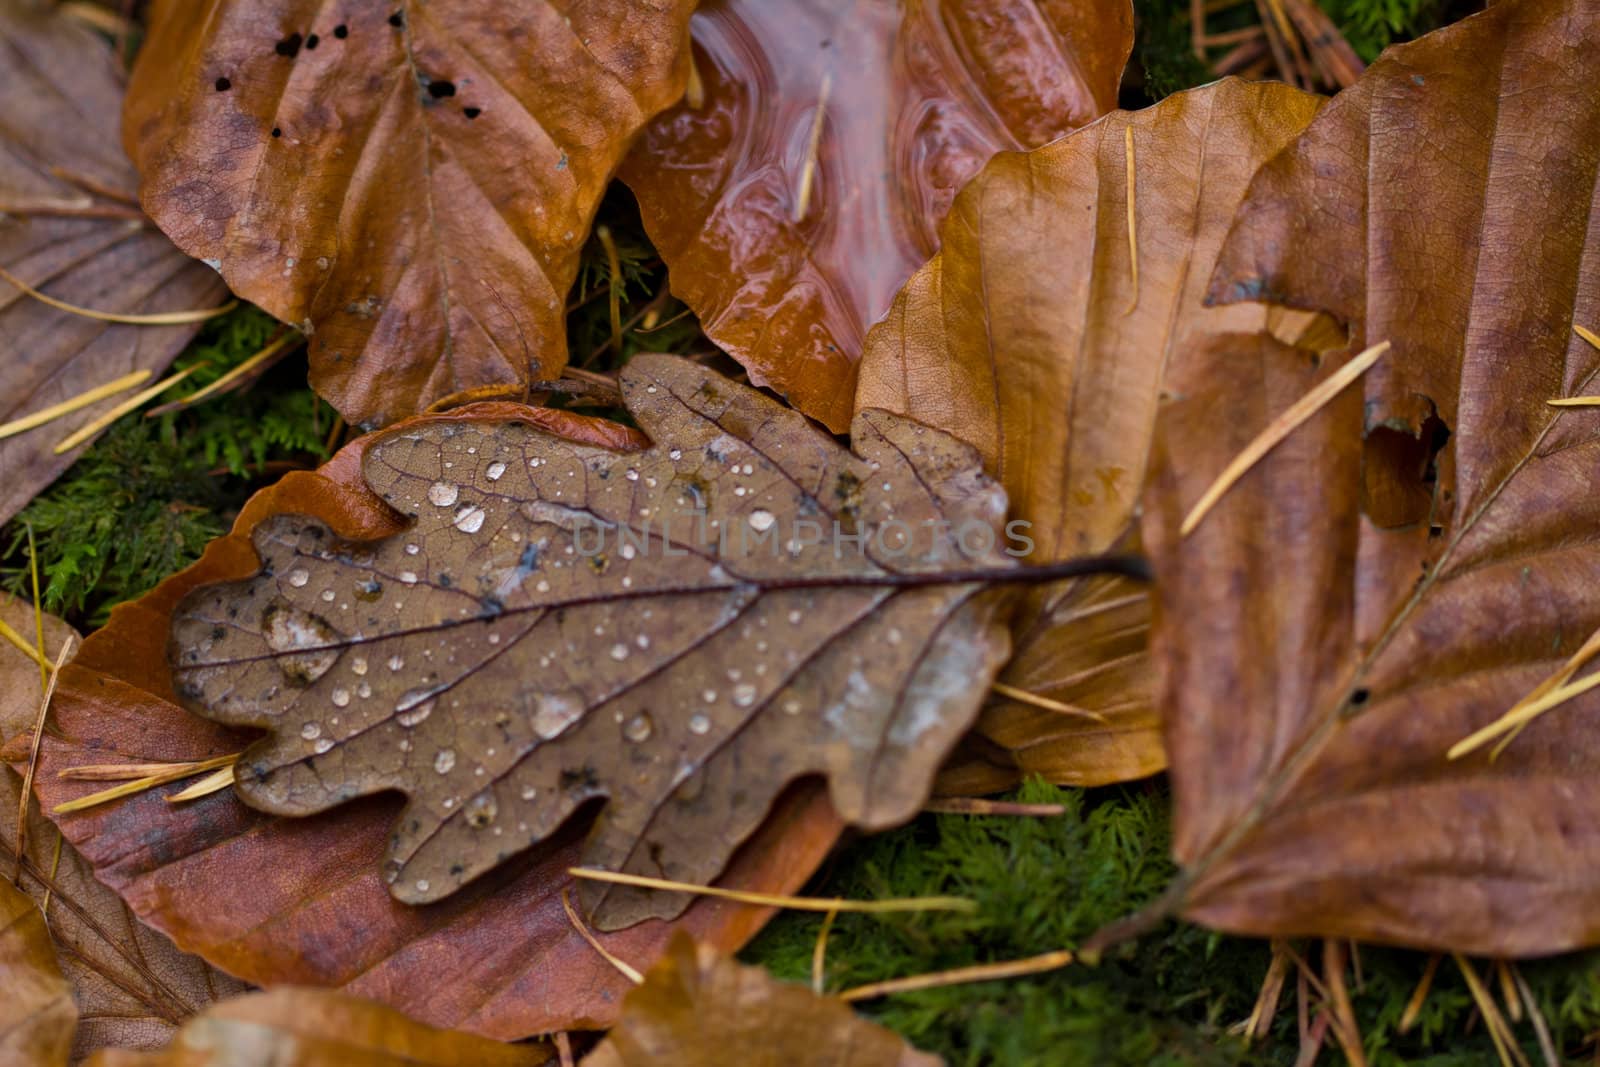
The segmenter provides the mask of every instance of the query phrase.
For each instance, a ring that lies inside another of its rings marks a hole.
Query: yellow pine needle
[[[29,552],[33,614],[34,614],[36,646],[42,653],[45,647],[42,604],[36,544],[33,530],[31,524],[26,524],[25,528]],[[49,685],[51,673],[46,667],[41,658],[40,667],[41,690]]]
[[[825,72],[822,79],[796,198],[792,220],[797,223],[804,221],[808,213],[825,121],[826,111],[831,88],[831,72]]]
[[[49,668],[50,662],[36,647],[31,644],[19,633],[4,621],[0,619],[0,636],[34,660],[43,668]]]
[[[287,331],[262,349],[214,381],[188,396],[147,413],[148,417],[189,408],[225,390],[263,364],[271,360],[291,344],[302,340],[302,335],[295,331]]]
[[[972,966],[890,980],[856,987],[838,994],[841,1000],[851,1002],[900,993],[967,983],[1004,979],[1040,973],[1061,968],[1074,962],[1074,954],[1069,950],[1059,950],[1024,959]]]
[[[1108,723],[1107,719],[1101,714],[1038,695],[1027,690],[996,681],[991,687],[996,693],[1009,699],[1059,713],[1089,718],[1102,723]]]
[[[135,395],[73,433],[54,447],[54,453],[60,455],[79,446],[118,420],[185,379],[206,364],[198,363],[159,382]]]
[[[238,306],[238,300],[232,300],[218,308],[144,314],[127,314],[103,312],[67,303],[46,295],[3,268],[0,268],[0,278],[29,296],[51,307],[82,317],[111,323],[159,326],[198,323],[229,313]]]
[[[240,754],[236,753],[207,760],[173,764],[163,771],[58,805],[51,810],[55,814],[69,814],[89,809],[105,803],[143,792],[151,788],[231,765],[237,761]]]
[[[705,93],[703,81],[698,66],[691,51],[689,58],[689,69],[684,98],[685,104],[692,110],[698,111],[703,108],[705,101]]]
[[[635,887],[683,892],[756,905],[796,910],[821,912],[886,913],[914,911],[953,911],[971,914],[977,911],[976,903],[965,898],[947,897],[898,898],[872,901],[803,897],[759,893],[679,882],[599,869],[576,867],[567,872],[573,877]]]
[[[644,977],[638,970],[606,949],[589,930],[570,902],[568,889],[563,887],[561,894],[561,901],[567,917],[574,928],[587,943],[611,965],[636,985],[643,983]]]
[[[168,803],[181,803],[201,798],[231,787],[235,780],[234,766],[230,765],[218,769],[180,791],[165,798]]]
[[[16,868],[13,875],[13,882],[19,883],[26,854],[27,836],[27,817],[46,719],[61,668],[71,651],[74,640],[70,635],[62,646],[52,667],[47,674],[34,727],[30,755],[24,775],[19,801],[18,815],[16,857]]]
[[[1427,999],[1442,956],[1436,953],[1430,956],[1416,987],[1405,1007],[1397,1026],[1397,1033],[1406,1034],[1415,1024]]]
[[[1574,408],[1594,406],[1600,406],[1600,396],[1580,396],[1567,398],[1553,399],[1546,401],[1548,406],[1559,408]]]
[[[0,425],[0,440],[35,428],[133,387],[142,383],[152,376],[152,371],[145,369],[128,374],[79,394],[71,398],[10,422]]]
[[[1495,960],[1494,969],[1500,988],[1501,998],[1505,1005],[1505,1013],[1511,1023],[1520,1023],[1523,1018],[1522,1006],[1513,981],[1510,967],[1506,960]]]
[[[52,823],[52,829],[55,829],[55,844],[50,872],[50,881],[45,886],[45,891],[41,906],[41,916],[48,921],[48,914],[63,852],[64,837]]]
[[[1057,804],[1032,804],[965,797],[949,797],[929,800],[922,811],[939,814],[990,815],[999,816],[1029,816],[1046,817],[1059,816],[1065,812],[1065,806]]]
[[[1131,268],[1132,296],[1124,315],[1132,314],[1139,301],[1140,285],[1138,237],[1136,217],[1136,170],[1134,132],[1131,123],[1125,129],[1126,176],[1127,192],[1126,202],[1128,239]]]
[[[1484,1021],[1503,1067],[1530,1067],[1493,998],[1470,963],[1459,954],[1453,954],[1453,958],[1461,972]]]
[[[1214,506],[1247,471],[1302,424],[1354,382],[1391,348],[1390,342],[1385,341],[1371,347],[1352,359],[1327,379],[1312,389],[1279,416],[1252,441],[1245,448],[1218,477],[1189,512],[1180,527],[1180,536],[1186,536],[1194,530]]]
[[[1520,704],[1497,720],[1452,746],[1447,755],[1449,759],[1454,760],[1471,753],[1502,734],[1520,727],[1553,708],[1600,685],[1600,671],[1573,682],[1561,685],[1537,699]]]
[[[826,950],[829,934],[838,914],[837,910],[829,910],[824,917],[813,949],[811,983],[813,992],[819,995],[824,994]]]
[[[1576,334],[1598,350],[1600,350],[1600,334],[1581,325],[1574,325],[1573,329]]]

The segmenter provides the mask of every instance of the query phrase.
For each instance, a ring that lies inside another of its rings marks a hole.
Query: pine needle
[[[1126,200],[1128,238],[1131,268],[1132,297],[1124,313],[1128,315],[1134,311],[1139,301],[1140,287],[1138,236],[1136,217],[1136,169],[1134,132],[1131,123],[1125,128],[1126,175],[1127,193]]]
[[[198,323],[227,314],[239,305],[235,299],[217,308],[145,314],[125,314],[104,312],[86,308],[60,301],[39,291],[5,269],[0,267],[0,278],[29,296],[51,307],[82,317],[111,323],[158,326]]]
[[[704,107],[705,99],[705,93],[704,84],[696,61],[691,50],[688,62],[689,67],[688,78],[685,90],[684,99],[685,104],[692,110],[699,111]]]
[[[929,800],[921,810],[928,813],[994,816],[1049,817],[1063,815],[1067,809],[1062,804],[1033,804],[1004,801],[996,801],[967,797],[947,797]]]
[[[1573,329],[1576,334],[1598,350],[1600,350],[1600,334],[1581,325],[1574,325]]]
[[[838,994],[841,1000],[852,1002],[894,994],[975,982],[996,980],[1036,974],[1058,969],[1074,962],[1074,953],[1069,950],[1059,950],[1025,959],[978,965],[890,980],[856,987]]]
[[[1259,434],[1225,469],[1190,511],[1180,527],[1180,536],[1187,536],[1202,521],[1212,508],[1246,472],[1301,425],[1361,376],[1391,348],[1390,342],[1384,341],[1365,350],[1303,396]]]
[[[237,761],[240,754],[236,753],[206,760],[171,764],[166,770],[133,780],[114,787],[61,804],[52,809],[53,814],[69,814],[89,809],[116,800],[141,793],[151,788],[231,765]],[[68,772],[62,772],[64,778]]]
[[[0,425],[0,440],[28,431],[140,384],[152,376],[152,371],[145,369],[128,374],[28,415]]]
[[[1464,978],[1486,1026],[1503,1067],[1531,1067],[1514,1038],[1506,1021],[1491,995],[1470,963],[1461,954],[1451,954]]]
[[[1414,1026],[1429,995],[1442,956],[1436,952],[1430,956],[1419,981],[1405,1007],[1397,1025],[1397,1032],[1404,1035]]]
[[[291,345],[303,339],[299,332],[286,330],[262,349],[239,364],[219,378],[188,396],[154,408],[145,414],[147,418],[188,409],[228,389],[258,369],[269,365]]]
[[[63,454],[84,443],[118,420],[183,380],[206,364],[198,363],[188,368],[172,375],[128,399],[73,433],[54,447],[53,451],[57,455]]]
[[[62,646],[42,688],[42,694],[34,726],[29,759],[23,778],[18,811],[16,865],[13,875],[13,883],[19,885],[27,843],[27,817],[46,719],[61,668],[71,651],[74,643],[73,637],[69,636]]]
[[[1108,723],[1106,717],[1099,713],[1045,697],[1024,689],[999,682],[994,682],[991,687],[996,693],[1009,699],[1059,713],[1088,718],[1103,723]]]
[[[617,248],[609,227],[601,225],[596,227],[595,234],[606,254],[609,274],[608,301],[610,328],[610,345],[620,357],[623,349],[623,331],[620,308],[621,292],[624,282]]]
[[[0,636],[9,642],[44,668],[48,669],[50,662],[36,647],[31,644],[19,633],[8,624],[0,619]]]
[[[29,553],[33,614],[34,618],[36,646],[42,654],[45,646],[42,604],[36,542],[32,525],[28,523],[25,527]],[[40,681],[42,690],[50,686],[51,672],[46,668],[41,655],[40,664]]]
[[[1448,759],[1455,760],[1467,755],[1503,734],[1518,729],[1553,708],[1600,685],[1600,671],[1576,681],[1561,685],[1536,699],[1522,701],[1500,718],[1452,746],[1447,755]]]
[[[822,79],[817,103],[810,132],[804,165],[802,170],[792,218],[795,223],[803,222],[807,215],[815,178],[828,101],[831,89],[831,72],[825,72]]]
[[[235,769],[233,765],[228,765],[212,772],[205,777],[182,790],[165,798],[168,803],[176,804],[194,800],[216,793],[231,787],[235,780]]]
[[[50,880],[45,886],[45,890],[41,905],[41,915],[47,922],[54,889],[54,883],[58,876],[60,863],[63,853],[64,838],[59,829],[50,824],[55,831],[55,844],[50,872]],[[19,851],[18,856],[19,864],[23,854]]]
[[[1561,1058],[1556,1049],[1545,1018],[1531,989],[1513,963],[1508,968],[1519,994],[1522,998],[1546,1067],[1561,1067]]]
[[[1521,1023],[1523,1016],[1522,1006],[1513,981],[1509,964],[1505,959],[1499,959],[1494,962],[1494,971],[1500,986],[1500,996],[1505,1005],[1505,1013],[1511,1023]]]
[[[1242,1029],[1246,1045],[1255,1039],[1266,1035],[1275,1017],[1288,972],[1290,959],[1283,942],[1275,939],[1271,943],[1272,953],[1268,969],[1251,1014]]]
[[[823,995],[825,982],[825,959],[829,934],[838,914],[837,910],[830,910],[825,915],[813,950],[811,980],[813,993]]]
[[[963,898],[942,896],[864,901],[835,898],[813,898],[759,893],[686,883],[591,868],[574,867],[567,871],[572,877],[629,886],[683,892],[756,905],[814,912],[890,913],[914,911],[952,911],[970,914],[977,912],[976,902]]]
[[[635,984],[642,984],[645,978],[636,968],[617,957],[604,947],[587,927],[570,902],[568,889],[564,886],[561,892],[562,905],[569,920],[573,927],[588,944],[611,965]]]

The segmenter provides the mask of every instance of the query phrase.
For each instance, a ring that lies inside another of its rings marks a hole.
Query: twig
[[[1287,976],[1290,959],[1283,942],[1275,939],[1272,943],[1272,953],[1267,972],[1251,1014],[1244,1027],[1243,1034],[1247,1045],[1256,1038],[1265,1036],[1275,1016]]]
[[[62,646],[44,686],[34,727],[29,759],[24,775],[19,801],[17,835],[17,859],[12,879],[14,884],[20,885],[27,839],[27,815],[48,711],[56,686],[60,670],[73,646],[73,639],[70,635]]]
[[[144,404],[179,383],[204,366],[203,361],[170,376],[129,398],[68,436],[54,447],[53,453],[60,456],[89,440],[124,416],[136,410]]]
[[[623,353],[623,333],[620,309],[621,290],[624,284],[618,251],[609,227],[605,225],[599,225],[594,233],[604,249],[607,259],[609,276],[608,297],[609,318],[611,334],[610,343],[619,356]]]
[[[1061,968],[1075,962],[1074,952],[1067,950],[1059,950],[1024,959],[972,966],[890,980],[856,987],[839,994],[840,999],[850,1002],[894,994],[967,983],[1003,979],[1041,973]]]
[[[1389,341],[1384,341],[1367,349],[1307,393],[1261,432],[1227,467],[1189,512],[1180,529],[1181,536],[1187,536],[1204,518],[1221,497],[1258,461],[1286,438],[1297,428],[1354,382],[1392,347]]]
[[[1345,981],[1344,972],[1346,965],[1345,942],[1331,938],[1324,941],[1324,974],[1330,997],[1330,1009],[1337,1019],[1335,1034],[1351,1067],[1367,1067],[1360,1033]]]
[[[1509,969],[1516,987],[1523,1001],[1546,1067],[1560,1067],[1561,1059],[1556,1049],[1545,1018],[1532,991],[1514,964]]]
[[[238,306],[238,300],[233,300],[215,309],[202,309],[146,314],[109,313],[86,308],[60,301],[39,291],[5,269],[0,267],[0,278],[29,296],[49,306],[78,316],[105,322],[136,325],[177,325],[201,322],[229,313]]]
[[[562,904],[569,921],[584,940],[611,965],[636,985],[644,982],[643,974],[631,965],[617,957],[603,946],[587,927],[570,902],[568,887],[563,887],[561,894]]]
[[[759,893],[686,883],[591,868],[574,867],[567,872],[577,878],[635,887],[683,892],[757,905],[797,910],[823,912],[890,913],[912,911],[953,911],[971,914],[977,911],[977,903],[965,898],[943,896],[865,901],[836,898],[815,898]]]

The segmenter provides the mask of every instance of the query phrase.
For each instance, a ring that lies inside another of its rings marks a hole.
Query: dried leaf
[[[62,975],[48,928],[36,905],[7,880],[0,880],[0,991],[0,1062],[43,1067],[67,1064],[78,1013],[69,984]]]
[[[103,311],[133,313],[195,309],[218,305],[226,290],[212,271],[188,259],[152,228],[132,202],[137,181],[115,134],[123,86],[107,43],[77,21],[37,4],[0,4],[0,110],[8,117],[0,127],[0,267],[54,298]],[[6,387],[0,406],[0,423],[11,423],[141,369],[155,374],[166,367],[198,329],[194,324],[160,327],[110,324],[54,309],[0,280],[0,360]],[[7,520],[70,465],[78,453],[55,456],[52,449],[72,431],[92,421],[129,394],[118,394],[26,431],[0,439],[0,468],[8,473],[0,492],[0,522]]]
[[[93,1056],[86,1067],[396,1067],[537,1067],[554,1062],[548,1044],[509,1045],[458,1031],[446,1031],[423,1025],[381,1004],[319,989],[284,988],[222,1000],[186,1023],[167,1050],[141,1053],[110,1049]]]
[[[596,206],[614,168],[643,124],[681,96],[688,74],[687,22],[694,0],[620,0],[486,4],[465,0],[329,6],[317,0],[166,0],[155,5],[130,88],[124,135],[142,175],[144,206],[180,247],[215,264],[237,293],[310,334],[311,383],[354,425],[383,424],[461,392],[499,388],[502,396],[524,398],[532,381],[557,375],[565,362],[565,301]]]
[[[61,836],[35,805],[30,812],[22,889],[43,908],[61,957],[61,965],[81,1010],[72,1051],[74,1062],[100,1047],[157,1048],[168,1042],[177,1024],[215,999],[242,991],[242,984],[175,948],[165,936],[138,922],[115,892],[96,880],[88,864]],[[6,643],[0,646],[0,739],[15,738],[24,743],[34,726],[41,692],[39,664]],[[21,779],[12,769],[0,769],[0,869],[9,877],[17,846],[15,814],[19,806]],[[0,620],[32,639],[34,624],[32,604],[0,594]],[[51,659],[74,631],[65,623],[49,615],[44,617],[46,651]],[[19,744],[19,754],[25,757],[32,745]]]
[[[1175,852],[1186,869],[1174,896],[1189,917],[1235,932],[1372,939],[1493,956],[1546,954],[1600,941],[1600,810],[1593,784],[1600,765],[1599,699],[1585,695],[1535,721],[1495,760],[1486,749],[1452,763],[1446,750],[1529,694],[1600,626],[1600,550],[1591,534],[1600,520],[1600,411],[1548,407],[1547,400],[1584,391],[1600,372],[1600,354],[1572,331],[1600,319],[1600,93],[1600,4],[1592,0],[1502,0],[1482,14],[1386,54],[1256,178],[1213,280],[1216,297],[1266,296],[1348,318],[1357,348],[1392,340],[1392,352],[1248,472],[1186,540],[1176,534],[1181,517],[1246,441],[1342,361],[1315,366],[1267,338],[1229,338],[1182,353],[1172,375],[1145,529],[1161,578],[1157,633],[1176,803]]]
[[[583,848],[583,865],[702,884],[715,878],[786,786],[811,774],[829,778],[831,804],[846,821],[874,830],[901,823],[921,809],[938,763],[970,723],[1007,650],[1002,591],[959,576],[1017,569],[1000,547],[1004,497],[966,445],[897,416],[868,411],[855,420],[853,455],[794,411],[687,360],[640,355],[626,366],[619,382],[628,411],[653,441],[637,453],[571,442],[520,422],[478,418],[389,433],[368,447],[362,475],[375,493],[413,524],[384,540],[338,538],[319,518],[278,514],[254,526],[258,576],[196,591],[176,611],[172,647],[177,690],[208,718],[272,730],[239,761],[237,792],[260,810],[301,817],[389,789],[410,797],[389,844],[383,871],[399,901],[433,903],[558,830],[581,805],[605,797],[603,814]],[[604,930],[681,913],[683,895],[587,883],[583,891]]]
[[[379,875],[380,860],[398,809],[392,798],[373,798],[325,817],[279,820],[243,806],[231,790],[178,806],[163,799],[186,784],[178,783],[59,820],[60,829],[141,919],[220,967],[255,983],[321,985],[381,1001],[425,1023],[508,1039],[566,1028],[601,1028],[613,1022],[627,980],[594,952],[568,922],[560,901],[582,848],[577,828],[545,850],[433,907],[414,908],[391,899]],[[62,781],[60,769],[86,764],[202,759],[240,750],[251,738],[189,714],[178,707],[165,657],[174,606],[198,585],[247,577],[260,568],[248,532],[275,513],[316,514],[342,537],[369,540],[393,534],[405,524],[362,484],[360,468],[370,437],[356,440],[316,473],[293,473],[246,504],[231,535],[212,543],[203,559],[139,601],[120,606],[64,670],[51,714],[60,734],[45,736],[36,788],[44,808],[93,792],[103,783]],[[720,885],[786,894],[799,888],[837,838],[841,825],[817,789],[789,795],[762,831],[741,849]],[[643,446],[640,435],[617,425],[550,410],[491,404],[472,408],[470,418],[521,419],[588,444],[621,450]],[[707,900],[696,902],[677,924],[725,950],[737,949],[765,923],[773,909]],[[674,925],[650,921],[600,939],[617,957],[646,968],[662,950]],[[421,418],[396,428],[449,424],[457,415]]]
[[[817,995],[803,986],[776,981],[759,968],[742,966],[720,956],[708,946],[696,946],[687,935],[678,935],[642,985],[627,994],[620,1023],[583,1062],[583,1067],[653,1067],[664,1064],[704,1067],[780,1067],[800,1063],[848,1067],[939,1067],[940,1057],[918,1052],[892,1031],[859,1017],[839,999]]]
[[[653,122],[621,173],[638,198],[647,230],[670,269],[671,290],[697,313],[708,335],[743,364],[756,385],[768,385],[838,433],[849,427],[857,361],[867,327],[885,313],[901,283],[936,249],[936,229],[956,192],[996,151],[1039,146],[1111,110],[1132,42],[1132,12],[1128,0],[931,0],[902,4],[878,0],[723,0],[706,4],[692,22],[705,103],[684,105]]]
[[[1204,308],[1202,298],[1216,255],[1253,172],[1304,128],[1319,107],[1319,98],[1276,83],[1229,81],[1174,95],[1139,113],[1118,112],[1062,140],[1025,154],[1000,154],[959,196],[941,231],[942,250],[902,289],[889,316],[869,333],[856,404],[901,412],[969,440],[1008,491],[1014,518],[1026,521],[1043,560],[1104,551],[1136,542],[1136,504],[1144,478],[1164,370],[1173,354],[1216,332],[1262,330],[1283,316],[1255,306]],[[1063,784],[1092,785],[1149,775],[1165,766],[1148,652],[1149,600],[1142,584],[1099,576],[1037,589],[1014,626],[1016,653],[1001,676],[1002,683],[1038,699],[995,699],[984,712],[978,729],[996,748],[944,779],[941,789],[989,791],[1037,774]],[[1136,282],[1127,224],[1129,192],[1126,147],[1131,132],[1135,164],[1134,204],[1140,250]]]

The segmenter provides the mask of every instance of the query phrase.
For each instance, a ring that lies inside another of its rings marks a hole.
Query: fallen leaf
[[[524,398],[532,381],[556,376],[565,364],[565,301],[595,209],[616,165],[645,121],[681,97],[688,71],[687,22],[694,0],[606,0],[602,2],[486,4],[463,0],[329,5],[317,0],[166,0],[155,5],[129,89],[124,138],[143,177],[144,207],[181,248],[214,264],[238,294],[310,334],[311,383],[354,425],[381,425],[457,393]]]
[[[1547,400],[1593,390],[1600,357],[1572,328],[1600,320],[1600,232],[1595,229],[1600,136],[1600,4],[1592,0],[1502,0],[1482,14],[1386,54],[1256,178],[1218,266],[1211,293],[1218,298],[1263,297],[1335,313],[1351,323],[1357,347],[1390,340],[1393,351],[1250,470],[1185,540],[1176,531],[1187,509],[1250,438],[1344,360],[1316,365],[1265,337],[1227,337],[1180,354],[1171,377],[1144,531],[1160,576],[1156,636],[1176,806],[1175,853],[1185,869],[1170,898],[1188,917],[1232,932],[1367,939],[1500,957],[1551,953],[1600,942],[1600,797],[1592,786],[1600,769],[1600,700],[1585,695],[1533,722],[1497,759],[1486,749],[1452,762],[1446,750],[1529,694],[1599,627],[1600,411],[1548,407]]]
[[[30,811],[22,889],[44,911],[61,956],[60,963],[81,1011],[71,1052],[74,1063],[98,1047],[153,1048],[165,1045],[180,1022],[215,999],[242,991],[244,986],[193,956],[178,951],[166,937],[137,921],[114,891],[96,880],[89,866],[34,805]],[[39,663],[7,643],[0,646],[0,738],[26,741],[34,728],[41,692]],[[21,793],[21,776],[9,768],[0,771],[0,873],[9,880],[16,855],[16,819]],[[36,638],[32,604],[0,594],[0,619],[32,643]],[[64,641],[77,636],[69,625],[45,614],[45,651],[52,660]]]
[[[958,197],[941,231],[942,250],[901,290],[889,315],[868,334],[855,405],[897,411],[971,441],[1008,493],[1013,518],[1028,522],[1036,559],[1047,561],[1137,545],[1137,515],[1163,376],[1172,355],[1215,333],[1288,327],[1290,316],[1252,305],[1206,309],[1201,300],[1218,250],[1253,172],[1306,127],[1321,99],[1283,85],[1227,80],[1176,95],[1138,113],[1117,112],[1042,149],[998,155]],[[977,730],[992,743],[941,781],[943,791],[993,791],[1035,774],[1063,784],[1090,786],[1150,775],[1165,766],[1148,649],[1149,599],[1143,585],[1124,578],[1094,576],[1037,589],[1014,626],[1015,653],[999,681],[1041,702],[996,697],[984,711]],[[1134,205],[1139,236],[1137,282],[1128,227],[1128,138],[1134,146]]]
[[[361,470],[368,486],[410,524],[384,540],[339,538],[315,515],[274,515],[253,527],[262,569],[249,580],[197,589],[176,609],[171,653],[177,691],[205,717],[272,730],[239,761],[236,788],[247,804],[281,815],[306,816],[389,789],[408,795],[382,866],[397,900],[433,903],[557,831],[580,806],[605,797],[603,812],[583,849],[583,865],[698,884],[712,881],[786,786],[811,774],[828,778],[831,805],[845,821],[871,830],[901,824],[921,809],[939,762],[968,726],[1005,655],[1004,591],[960,575],[1017,572],[1000,546],[1005,493],[983,474],[970,447],[897,416],[867,411],[854,422],[854,455],[794,411],[689,361],[640,355],[626,365],[619,383],[627,410],[653,441],[646,450],[623,452],[554,436],[524,422],[485,418],[425,425],[374,441]],[[682,912],[684,895],[586,883],[584,895],[604,930]]]
[[[138,180],[119,144],[116,130],[123,88],[108,44],[79,22],[43,6],[13,3],[0,6],[0,110],[8,117],[0,127],[0,267],[58,300],[104,312],[137,313],[200,309],[218,304],[227,291],[213,272],[182,254],[145,219],[133,201]],[[0,279],[0,360],[6,387],[0,406],[0,424],[22,419],[138,370],[160,373],[196,332],[197,325],[145,326],[98,321],[53,308]],[[8,472],[0,491],[0,522],[6,521],[71,465],[81,450],[55,456],[53,447],[131,394],[118,394],[35,428],[0,439],[0,468]]]
[[[321,985],[381,1001],[422,1022],[508,1039],[565,1028],[600,1029],[613,1022],[627,980],[589,947],[566,919],[560,893],[577,888],[565,871],[579,861],[578,829],[536,856],[428,908],[395,902],[379,876],[379,863],[399,806],[390,798],[371,798],[327,817],[276,819],[244,806],[230,790],[179,806],[164,799],[188,783],[181,782],[57,820],[66,837],[141,920],[223,969],[257,984]],[[103,783],[61,780],[59,770],[86,764],[203,759],[241,750],[252,738],[182,711],[172,690],[165,652],[175,605],[199,585],[245,578],[260,567],[248,533],[276,512],[316,514],[343,538],[374,539],[389,536],[405,525],[361,482],[361,459],[373,437],[352,442],[318,471],[294,473],[251,499],[229,536],[212,543],[199,563],[168,580],[141,600],[120,606],[64,669],[51,714],[60,734],[45,736],[36,791],[44,809],[100,789]],[[761,892],[792,893],[808,878],[839,834],[840,824],[818,789],[789,795],[763,830],[744,846],[719,884]],[[649,922],[599,938],[609,951],[639,967],[649,966],[676,924],[731,952],[760,930],[773,909],[701,899],[675,924]],[[586,443],[620,450],[642,447],[643,438],[623,426],[551,410],[491,404],[466,409],[466,414],[424,417],[396,428],[449,424],[455,419],[524,420]]]
[[[681,933],[673,940],[662,960],[647,974],[645,982],[627,995],[619,1025],[583,1061],[583,1067],[690,1067],[786,1067],[793,1064],[826,1064],[832,1067],[936,1067],[943,1062],[938,1056],[918,1052],[892,1031],[856,1015],[842,1000],[818,995],[803,986],[776,981],[760,968],[741,966]]]
[[[78,1013],[70,987],[61,972],[49,931],[36,905],[6,879],[0,879],[0,988],[6,993],[0,1000],[0,1062],[41,1067],[67,1064]]]
[[[186,1023],[167,1049],[151,1052],[106,1050],[89,1059],[87,1067],[242,1067],[247,1064],[277,1067],[539,1067],[555,1060],[548,1044],[509,1045],[458,1031],[444,1031],[417,1022],[381,1004],[321,989],[283,988],[221,1001]]]
[[[704,104],[687,103],[652,122],[621,174],[638,198],[647,231],[669,268],[672,292],[696,312],[708,336],[745,366],[753,383],[774,388],[803,411],[841,433],[850,423],[856,366],[866,328],[887,311],[898,287],[936,248],[936,229],[956,192],[996,151],[1039,146],[1111,110],[1132,44],[1132,11],[1128,0],[920,0],[903,4],[879,0],[713,0],[692,21]]]

